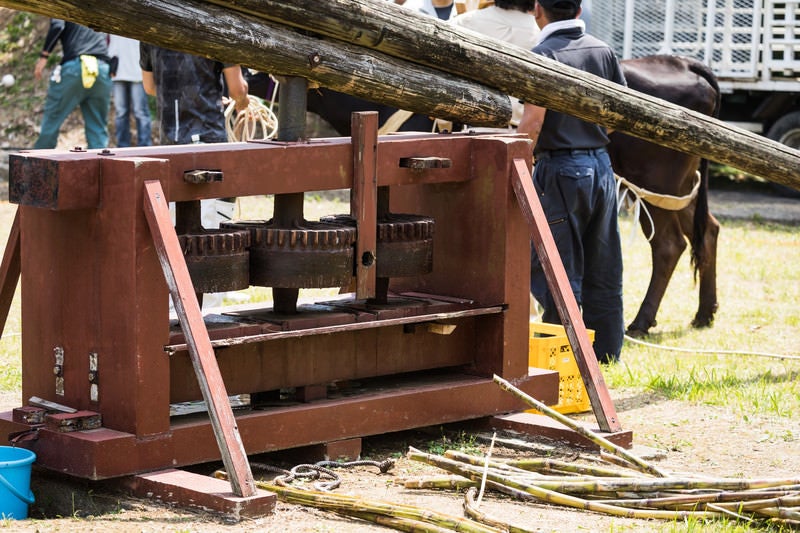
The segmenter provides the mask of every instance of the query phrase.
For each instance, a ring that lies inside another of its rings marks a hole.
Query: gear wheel
[[[249,286],[249,259],[250,233],[246,231],[216,230],[208,229],[200,233],[180,234],[178,238],[196,293],[207,293],[231,291],[244,289]]]
[[[380,278],[405,277],[426,274],[432,271],[433,265],[433,239],[435,223],[433,218],[419,215],[389,213],[379,218],[377,223],[376,250],[376,276]],[[332,215],[321,219],[322,221],[343,224],[356,228],[356,220],[350,215]]]
[[[346,284],[352,276],[356,228],[334,223],[303,221],[290,228],[277,228],[269,221],[245,221],[221,224],[223,228],[230,230],[249,230],[251,239],[250,256],[250,281],[253,285],[277,288],[319,288],[340,286]]]

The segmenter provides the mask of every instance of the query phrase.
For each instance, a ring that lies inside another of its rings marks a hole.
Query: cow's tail
[[[708,201],[709,163],[705,158],[701,160],[699,170],[701,178],[701,183],[698,193],[693,222],[693,236],[691,244],[692,252],[692,262],[696,279],[698,271],[707,259],[705,253],[706,249],[704,245],[706,233],[708,229],[709,208]],[[688,69],[705,79],[713,89],[716,95],[715,105],[712,116],[718,118],[721,102],[721,94],[716,77],[709,67],[698,61],[692,61]]]

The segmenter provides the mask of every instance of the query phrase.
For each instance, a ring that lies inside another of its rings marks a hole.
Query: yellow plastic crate
[[[551,407],[562,414],[584,412],[592,407],[564,328],[559,325],[536,322],[530,322],[529,352],[529,366],[559,371],[559,399],[558,404]],[[594,342],[594,330],[587,330],[590,340]],[[539,412],[534,409],[525,412]]]

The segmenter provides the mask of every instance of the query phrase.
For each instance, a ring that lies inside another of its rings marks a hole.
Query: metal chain
[[[383,461],[361,460],[347,462],[329,461],[322,461],[312,464],[299,464],[288,470],[261,463],[250,463],[252,468],[280,474],[272,480],[275,484],[286,486],[295,480],[304,480],[311,481],[315,479],[314,488],[321,491],[331,491],[340,486],[341,482],[340,476],[334,472],[331,468],[350,468],[358,466],[376,466],[382,473],[386,473],[394,467],[395,463],[394,459],[387,459]],[[331,479],[328,481],[320,481],[326,477]]]

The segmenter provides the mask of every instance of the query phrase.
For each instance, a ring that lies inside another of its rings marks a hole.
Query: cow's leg
[[[656,326],[656,314],[665,293],[667,286],[680,257],[687,246],[680,222],[674,212],[665,211],[654,207],[649,207],[656,230],[650,243],[652,267],[650,283],[644,299],[635,318],[627,328],[627,334],[636,337],[646,335],[650,327]],[[645,234],[649,234],[650,230],[649,220],[642,220],[641,224]]]
[[[720,226],[717,220],[709,213],[706,232],[703,241],[704,250],[702,255],[704,259],[702,263],[697,266],[697,276],[699,280],[699,299],[698,310],[692,324],[696,328],[712,326],[715,313],[718,307],[716,287],[716,262],[718,237]],[[691,239],[691,234],[687,234],[687,238]]]

